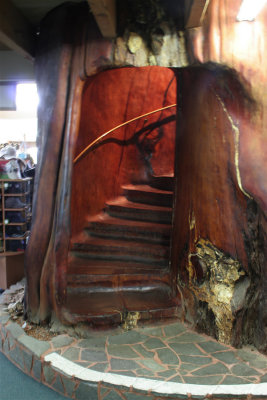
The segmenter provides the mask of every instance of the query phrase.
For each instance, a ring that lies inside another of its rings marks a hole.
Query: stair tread
[[[87,270],[87,273],[92,273],[89,271],[99,271],[99,273],[105,273],[105,271],[110,270],[119,269],[123,271],[124,269],[128,274],[132,270],[136,271],[137,270],[141,271],[145,269],[158,269],[160,270],[164,268],[157,265],[149,267],[147,264],[128,261],[101,260],[87,259],[71,256],[69,259],[68,265],[67,274],[76,273],[83,273]]]
[[[106,238],[97,238],[91,237],[88,235],[81,233],[83,234],[78,235],[76,240],[75,237],[72,241],[73,244],[80,243],[85,244],[89,244],[93,246],[107,247],[122,248],[137,248],[149,250],[148,247],[151,249],[169,248],[169,244],[163,244],[153,243],[149,244],[149,246],[145,243],[129,240],[128,241]]]
[[[159,187],[142,184],[134,185],[128,184],[121,187],[126,194],[106,202],[106,206],[103,212],[93,217],[88,217],[83,232],[72,238],[66,275],[67,279],[65,307],[71,321],[81,322],[88,321],[96,324],[119,324],[122,320],[122,313],[139,311],[142,319],[170,317],[177,313],[178,301],[171,288],[170,281],[170,267],[169,262],[172,209],[171,205],[173,196],[172,185],[168,181],[171,175],[166,175],[167,182],[159,182]]]
[[[106,202],[107,205],[116,206],[121,206],[122,208],[126,208],[137,209],[146,211],[146,210],[150,211],[167,212],[172,212],[172,208],[170,207],[162,206],[158,206],[140,203],[134,202],[132,202],[128,200],[123,196],[119,196],[118,198]]]
[[[129,184],[121,186],[123,187],[121,188],[127,190],[137,191],[156,194],[167,195],[173,195],[173,191],[170,191],[158,189],[151,186],[150,185],[140,184],[138,185]]]
[[[102,213],[92,218],[88,218],[88,224],[86,228],[90,227],[90,224],[102,224],[106,225],[125,226],[140,228],[148,230],[158,231],[163,232],[170,233],[171,229],[171,224],[162,224],[155,222],[150,222],[135,220],[130,220],[117,217],[113,217],[107,214],[103,213]]]
[[[171,172],[173,173],[158,175],[153,175],[154,178],[174,178],[174,172]]]

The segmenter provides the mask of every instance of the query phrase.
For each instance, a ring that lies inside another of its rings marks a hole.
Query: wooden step
[[[172,172],[172,174],[156,176],[152,176],[150,181],[150,185],[155,188],[168,191],[173,191],[174,189],[174,175]]]
[[[145,284],[151,284],[152,282],[163,283],[169,283],[169,274],[167,269],[161,269],[152,270],[149,272],[145,270],[140,270],[134,273],[131,270],[128,274],[126,270],[121,274],[113,274],[111,269],[109,274],[95,274],[94,271],[90,275],[89,273],[83,274],[79,274],[76,272],[73,274],[67,274],[67,287],[81,287],[89,289],[101,286],[99,287],[115,290],[121,290],[121,288],[129,286],[136,287],[141,287]]]
[[[168,207],[156,206],[133,202],[128,201],[124,196],[120,196],[114,200],[106,202],[106,212],[110,215],[114,217],[122,218],[126,219],[143,221],[161,223],[166,224],[170,224],[172,220],[172,208]]]
[[[76,274],[81,275],[90,275],[95,274],[96,276],[103,275],[111,275],[151,274],[155,273],[158,274],[164,274],[168,272],[168,268],[161,265],[155,264],[150,265],[142,263],[135,263],[131,261],[123,261],[101,260],[70,256],[69,258],[67,272],[68,275],[72,275]]]
[[[173,191],[159,190],[161,189],[154,188],[148,185],[129,185],[131,184],[122,186],[123,192],[126,197],[129,201],[140,203],[155,205],[161,206],[172,207],[173,199]]]
[[[128,240],[143,241],[155,243],[169,244],[171,231],[171,225],[167,224],[160,224],[153,222],[148,222],[131,220],[127,220],[119,218],[115,218],[103,213],[93,218],[90,219],[87,227],[85,228],[86,232],[92,236],[113,238],[116,239]]]
[[[140,184],[136,185],[124,185],[123,190],[125,195],[107,202],[104,212],[88,220],[84,231],[72,240],[68,263],[67,272],[66,300],[64,314],[69,323],[87,322],[99,326],[117,325],[123,322],[128,312],[139,312],[141,319],[158,319],[177,316],[179,307],[177,297],[172,288],[169,262],[173,191],[167,189],[171,181],[171,177],[159,177],[152,180],[158,187]]]
[[[116,290],[108,290],[102,287],[93,287],[89,290],[77,287],[74,288],[68,287],[65,306],[70,318],[70,322],[89,322],[95,325],[116,325],[123,321],[123,317],[129,312],[139,312],[141,319],[162,318],[173,317],[177,315],[178,307],[178,300],[174,299],[170,287],[166,284],[153,284],[140,287],[134,287],[130,286],[119,288]]]
[[[165,246],[157,244],[149,244],[140,242],[95,238],[91,238],[87,235],[84,234],[79,236],[78,241],[74,240],[71,249],[75,254],[77,256],[96,259],[125,260],[136,262],[142,262],[152,264],[168,265],[169,255],[169,246]]]

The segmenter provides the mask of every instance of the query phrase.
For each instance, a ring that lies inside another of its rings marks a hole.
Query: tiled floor
[[[217,399],[267,399],[267,357],[250,348],[236,349],[219,343],[207,336],[198,334],[179,322],[150,326],[140,326],[127,332],[119,328],[113,331],[91,332],[86,339],[80,339],[64,334],[57,335],[50,341],[41,341],[27,335],[19,325],[11,321],[6,312],[0,312],[1,350],[13,363],[33,378],[41,382],[69,398],[77,400],[144,400]]]
[[[207,336],[198,334],[192,331],[184,324],[178,322],[165,325],[159,325],[155,327],[140,327],[132,330],[106,334],[102,333],[94,334],[89,338],[80,340],[61,335],[52,339],[50,349],[46,354],[56,351],[65,358],[86,368],[101,372],[107,372],[134,377],[142,377],[157,380],[181,383],[219,385],[217,384],[229,385],[259,383],[267,382],[267,358],[259,353],[255,349],[245,348],[239,350],[219,343]]]

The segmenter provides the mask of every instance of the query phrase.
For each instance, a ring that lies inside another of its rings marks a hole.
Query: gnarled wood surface
[[[228,0],[219,2],[221,7],[216,7],[217,1],[212,1],[203,30],[191,37],[193,52],[201,62],[212,60],[227,63],[239,72],[212,64],[177,71],[179,116],[177,127],[174,231],[172,239],[172,281],[174,286],[179,275],[179,290],[184,300],[184,316],[200,328],[224,341],[239,345],[243,343],[253,343],[266,352],[266,286],[267,282],[266,255],[266,231],[267,189],[265,175],[267,159],[265,154],[266,100],[262,83],[266,81],[265,57],[261,58],[259,75],[256,55],[265,53],[259,47],[249,44],[255,68],[238,49],[242,28],[233,20],[237,4]],[[158,92],[151,77],[155,75],[165,91],[173,77],[172,71],[165,72],[162,79],[159,68],[144,71],[131,69],[106,72],[88,80],[85,85],[85,79],[105,68],[112,66],[112,44],[102,38],[92,18],[88,24],[88,9],[83,5],[61,7],[49,15],[42,25],[37,66],[38,83],[42,101],[39,116],[39,162],[35,187],[32,232],[26,255],[27,295],[27,313],[32,320],[43,321],[54,313],[65,323],[65,315],[68,255],[72,226],[75,233],[86,214],[98,212],[108,197],[119,194],[121,183],[147,179],[147,173],[135,150],[127,148],[127,158],[118,143],[105,143],[94,151],[91,158],[83,159],[72,176],[72,161],[81,148],[88,144],[87,131],[93,138],[126,119],[164,104],[165,100]],[[101,174],[101,186],[83,186],[83,175],[88,167],[92,182],[97,182],[96,165]],[[115,111],[111,111],[114,82],[123,83],[121,93],[114,95]],[[150,163],[157,170],[161,149],[159,143]],[[145,94],[149,92],[153,98],[151,102],[145,97],[142,106],[133,93]],[[132,126],[128,131],[118,132],[118,138],[129,139],[133,134]],[[266,28],[251,24],[253,32],[261,37]],[[145,91],[141,84],[145,72],[148,86]],[[124,99],[123,113],[125,118],[121,118],[120,99]],[[127,73],[132,79],[133,92],[126,77]],[[108,185],[104,180],[105,169],[109,173]],[[106,155],[105,148],[112,145],[112,152]],[[254,101],[246,88],[250,84]],[[86,195],[90,197],[90,205],[86,204]],[[101,89],[105,92],[105,98],[101,98]],[[220,17],[220,27],[217,21],[217,12]],[[77,195],[84,190],[84,198]],[[228,36],[228,27],[234,36]],[[163,158],[169,162],[167,152]],[[90,100],[95,97],[95,106]],[[166,137],[172,134],[167,130]]]
[[[265,343],[263,339],[265,322],[264,318],[265,292],[261,280],[265,275],[266,264],[264,250],[264,227],[258,227],[254,221],[261,221],[262,215],[251,193],[245,189],[240,171],[240,141],[251,128],[249,122],[257,110],[257,105],[245,88],[235,71],[222,66],[210,65],[184,69],[179,73],[180,113],[182,124],[177,136],[176,173],[176,193],[172,252],[173,256],[172,261],[177,267],[180,290],[183,294],[185,316],[193,321],[199,329],[214,335],[222,341],[236,345],[248,342],[256,343],[263,351]]]
[[[95,22],[88,12],[87,4],[75,5],[71,4],[61,6],[51,12],[44,20],[42,24],[36,59],[37,82],[41,100],[38,116],[39,120],[38,136],[39,160],[36,174],[31,237],[27,248],[25,265],[27,281],[26,310],[28,317],[32,320],[38,322],[50,317],[52,310],[56,311],[64,296],[64,270],[66,263],[70,233],[70,195],[71,191],[70,178],[73,155],[73,145],[79,124],[80,103],[83,85],[86,72],[93,73],[106,66],[106,61],[111,55],[111,47],[109,41],[102,39]],[[89,29],[91,34],[90,47],[90,56],[87,57],[87,44],[86,39]]]
[[[137,114],[151,110],[169,102],[174,103],[176,94],[174,73],[170,70],[154,69],[143,71],[127,70],[106,72],[101,79],[96,76],[95,84],[90,78],[83,92],[85,79],[110,64],[112,48],[109,41],[102,39],[93,20],[89,18],[86,7],[77,5],[59,8],[46,17],[41,30],[40,50],[37,58],[38,84],[42,102],[39,114],[41,123],[39,127],[40,161],[38,168],[35,191],[35,202],[33,216],[33,228],[27,252],[26,271],[28,284],[27,299],[27,311],[29,318],[38,322],[49,318],[52,312],[65,323],[63,307],[66,300],[66,274],[68,262],[68,254],[71,231],[81,230],[87,214],[99,210],[107,199],[116,195],[119,189],[119,182],[129,182],[135,176],[139,179],[145,175],[141,149],[140,154],[132,147],[125,165],[124,150],[117,143],[113,149],[105,152],[105,144],[97,150],[97,157],[84,159],[74,172],[74,190],[72,191],[72,162],[79,147],[88,144],[89,139],[99,135],[108,127]],[[161,141],[155,143],[155,159],[163,152],[163,167],[154,161],[153,169],[157,172],[170,172],[173,167],[173,149],[175,118],[172,111],[167,111],[148,120],[149,128],[139,127],[139,134],[154,133],[161,129],[162,136],[165,146],[161,147]],[[75,210],[71,228],[70,198],[72,192],[74,196],[73,204]],[[120,93],[114,89],[114,84],[118,85],[118,80],[125,84]],[[123,93],[127,103],[122,108],[120,99]],[[133,126],[126,134],[128,140],[133,134]],[[105,99],[101,94],[101,86],[106,89]],[[118,174],[118,166],[122,161],[123,171]],[[94,108],[94,112],[88,115],[86,109]],[[79,131],[81,109],[85,118],[81,118],[81,127]],[[94,104],[91,103],[92,95],[96,95]],[[151,149],[146,149],[149,159]],[[126,131],[121,133],[124,141]],[[95,184],[97,180],[99,184],[97,190]],[[52,41],[55,35],[58,41]],[[103,83],[96,83],[103,78]]]
[[[251,320],[257,315],[255,322],[243,323],[243,332],[245,336],[252,336],[254,331],[254,343],[263,350],[267,351],[266,342],[267,301],[266,290],[267,274],[265,233],[267,210],[267,189],[266,172],[267,168],[266,147],[267,143],[266,132],[267,95],[265,89],[267,81],[267,70],[266,65],[267,53],[267,10],[266,5],[252,22],[243,21],[239,23],[236,19],[240,5],[240,1],[224,0],[211,0],[204,22],[203,27],[192,30],[188,33],[188,47],[191,54],[191,62],[216,62],[234,68],[240,79],[249,89],[257,104],[252,116],[246,109],[240,114],[232,103],[230,114],[237,123],[240,134],[238,146],[240,179],[244,190],[252,197],[255,203],[249,212],[249,226],[254,232],[248,241],[248,248],[247,253],[254,254],[250,262],[251,267],[255,272],[253,279],[255,283],[255,298],[258,305],[256,309],[252,304],[249,313]],[[230,92],[227,100],[231,100]],[[258,225],[254,221],[258,221]]]

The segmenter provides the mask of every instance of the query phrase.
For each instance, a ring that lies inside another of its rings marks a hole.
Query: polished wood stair
[[[173,194],[173,176],[153,178],[151,184],[123,185],[122,190],[123,194],[117,198],[107,202],[103,212],[89,219],[83,232],[72,240],[69,256],[67,275],[66,309],[75,321],[86,321],[95,324],[111,325],[121,322],[122,316],[130,312],[139,312],[141,318],[145,319],[170,317],[177,313],[178,304],[170,280],[170,244]]]

